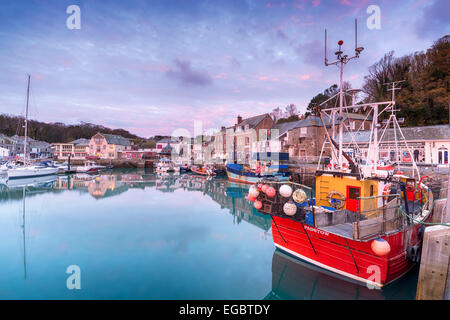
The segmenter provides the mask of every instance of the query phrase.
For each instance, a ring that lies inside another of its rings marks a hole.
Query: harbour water
[[[256,211],[246,199],[248,187],[228,182],[225,178],[208,179],[187,174],[161,176],[140,169],[107,171],[97,176],[81,175],[44,177],[27,180],[12,180],[0,185],[0,299],[409,299],[415,299],[418,271],[417,267],[401,279],[382,290],[375,290],[337,278],[276,250],[272,240],[271,218]],[[80,288],[70,289],[74,274],[72,266],[78,267]]]

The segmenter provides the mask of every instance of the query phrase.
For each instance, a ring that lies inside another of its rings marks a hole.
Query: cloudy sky
[[[323,66],[323,29],[328,28],[328,44],[330,57],[338,40],[344,40],[344,49],[351,55],[354,47],[354,18],[359,22],[359,44],[365,48],[360,59],[347,65],[344,76],[355,87],[360,87],[369,67],[391,49],[398,56],[428,49],[439,37],[450,33],[449,20],[450,0],[375,1],[359,0],[213,0],[115,0],[25,0],[1,2],[0,12],[0,113],[24,114],[27,73],[32,76],[30,113],[32,118],[48,122],[61,122],[69,124],[85,121],[116,128],[121,127],[141,136],[171,133],[179,127],[193,132],[194,120],[201,120],[204,129],[233,125],[238,114],[247,117],[271,111],[275,107],[294,103],[303,112],[311,97],[338,81],[337,68]],[[68,30],[66,8],[74,4],[81,8],[81,29]],[[369,5],[378,5],[381,13],[381,29],[371,29],[367,27]]]

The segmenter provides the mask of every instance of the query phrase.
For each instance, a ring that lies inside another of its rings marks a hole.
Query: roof
[[[71,144],[78,145],[89,145],[89,139],[88,139],[81,138],[70,142]]]
[[[433,125],[435,126],[413,127],[406,127],[400,128],[407,141],[420,140],[450,140],[450,125]],[[368,142],[370,138],[370,131],[360,131],[353,134],[355,142],[359,142],[361,143]],[[382,141],[394,141],[394,129],[387,129]],[[343,135],[343,142],[348,143],[352,142],[352,138],[349,132],[345,132]],[[378,139],[380,139],[383,133],[384,129],[378,129]],[[397,139],[400,140],[399,133],[397,128]]]
[[[157,141],[156,143],[176,143],[178,142],[178,138],[174,137],[167,137],[163,138]]]
[[[233,127],[244,126],[249,125],[249,128],[253,128],[257,126],[266,116],[271,116],[267,113],[259,115],[250,118],[244,119],[238,124],[234,124],[236,125]]]
[[[278,137],[282,136],[283,135],[287,132],[294,129],[299,127],[299,126],[303,120],[298,120],[300,121],[287,122],[273,125],[271,129],[272,130],[278,130]]]
[[[130,146],[131,144],[130,140],[119,135],[106,134],[100,133],[103,137],[104,136],[108,143],[109,144],[122,145],[126,146]]]
[[[173,148],[170,144],[168,144],[162,149],[162,153],[172,153],[170,152],[174,149]]]

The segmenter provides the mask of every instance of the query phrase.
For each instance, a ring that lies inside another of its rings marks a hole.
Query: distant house
[[[9,137],[5,135],[0,133],[0,148],[2,148],[8,150],[8,156],[13,156],[13,143]]]
[[[7,157],[9,157],[9,149],[1,147],[0,148],[0,159]]]
[[[53,149],[51,144],[44,141],[40,141],[32,139],[33,138],[28,137],[27,142],[27,157],[34,159],[45,159],[53,157]],[[14,157],[17,156],[24,156],[24,143],[25,137],[21,136],[15,135],[10,138],[12,145],[10,152],[10,156]]]
[[[217,132],[212,135],[211,140],[211,162],[216,163],[223,164],[226,162],[227,156],[226,131],[226,127],[222,126],[220,131]]]
[[[89,155],[99,157],[103,159],[116,159],[120,158],[122,152],[127,151],[132,149],[132,144],[130,140],[119,135],[106,134],[102,133],[97,133],[90,139],[89,144]]]
[[[72,159],[84,159],[88,155],[89,149],[89,144],[90,140],[81,138],[68,143],[53,143],[53,147],[54,157],[60,160],[66,160],[70,157]]]

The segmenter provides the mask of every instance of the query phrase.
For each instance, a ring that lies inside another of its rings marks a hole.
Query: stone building
[[[268,113],[244,119],[240,116],[237,117],[237,123],[226,130],[226,138],[227,160],[231,162],[249,164],[251,159],[251,154],[258,152],[257,145],[258,147],[258,141],[270,139],[270,128],[274,125],[274,121]]]

